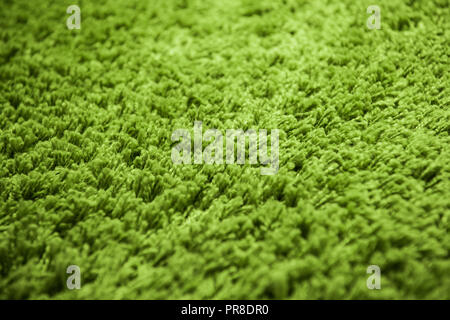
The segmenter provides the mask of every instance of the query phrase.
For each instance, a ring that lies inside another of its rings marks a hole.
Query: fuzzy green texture
[[[448,0],[380,0],[374,1],[230,0],[22,1],[2,0],[0,18],[0,298],[49,299],[226,299],[402,299],[450,299],[450,106],[449,75],[450,13]],[[203,121],[203,129],[280,129],[280,168],[277,175],[261,176],[259,165],[173,165],[171,133],[178,128],[192,128],[195,121]],[[66,29],[67,7],[73,3],[81,7],[81,30]],[[77,264],[81,270],[81,290],[66,289],[66,267]],[[367,267],[374,264],[381,267],[381,290],[366,289]],[[366,25],[368,5],[381,7],[381,30],[369,30]]]

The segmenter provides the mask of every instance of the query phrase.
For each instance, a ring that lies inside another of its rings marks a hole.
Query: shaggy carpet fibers
[[[450,299],[450,181],[449,2],[445,0],[296,1],[207,0],[47,1],[1,1],[0,18],[0,298],[49,299],[181,299],[357,299]],[[203,129],[280,129],[279,173],[268,177],[260,174],[261,165],[173,165],[171,132],[182,127],[191,130],[195,121],[203,121]],[[378,265],[381,270],[381,290],[369,290],[366,285],[368,265]],[[81,267],[81,290],[69,290],[66,286],[68,265]],[[374,4],[381,8],[381,30],[367,28],[367,6]],[[81,7],[81,29],[67,30],[68,5]]]

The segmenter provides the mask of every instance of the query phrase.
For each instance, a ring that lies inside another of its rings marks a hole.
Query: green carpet
[[[0,298],[5,299],[379,299],[450,299],[450,79],[449,75],[450,13],[448,0],[307,1],[299,0],[228,0],[24,1],[2,0],[0,18]],[[178,128],[192,129],[195,121],[203,121],[203,129],[279,129],[279,172],[268,177],[260,174],[261,165],[173,164],[171,134]],[[81,29],[68,30],[66,8],[73,3],[81,7]],[[381,290],[368,290],[366,268],[377,264],[381,270]],[[81,289],[69,290],[66,286],[68,265],[78,265],[81,271]],[[381,7],[381,29],[369,30],[366,24],[368,5]]]

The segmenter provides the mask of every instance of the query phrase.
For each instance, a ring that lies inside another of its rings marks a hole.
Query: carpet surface
[[[2,1],[0,18],[0,299],[25,299],[450,299],[450,104],[449,73],[450,13],[448,0],[306,1],[197,0],[119,1]],[[259,165],[198,164],[173,165],[171,133],[178,128],[192,129],[195,121],[203,121],[203,129],[279,129],[279,173],[263,177]],[[81,8],[81,29],[68,30],[66,7],[75,3]],[[69,290],[66,286],[68,265],[78,265],[81,271],[81,289]],[[381,8],[381,29],[368,29],[366,8],[374,3]],[[369,265],[381,267],[381,290],[369,290],[366,285]]]

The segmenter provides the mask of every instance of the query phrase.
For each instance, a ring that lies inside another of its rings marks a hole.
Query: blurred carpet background
[[[62,1],[1,1],[0,23],[0,298],[113,299],[379,299],[450,299],[450,181],[449,2],[445,0],[309,1],[192,0]],[[192,128],[195,120],[203,121],[203,129],[280,129],[280,170],[276,176],[261,176],[259,165],[172,165],[170,133],[179,128]],[[373,263],[381,267],[381,290],[366,289],[366,268]],[[73,263],[81,268],[81,290],[66,289],[66,268]],[[67,7],[73,3],[81,7],[81,30],[66,29]],[[368,30],[366,8],[373,3],[381,8],[381,30]]]

